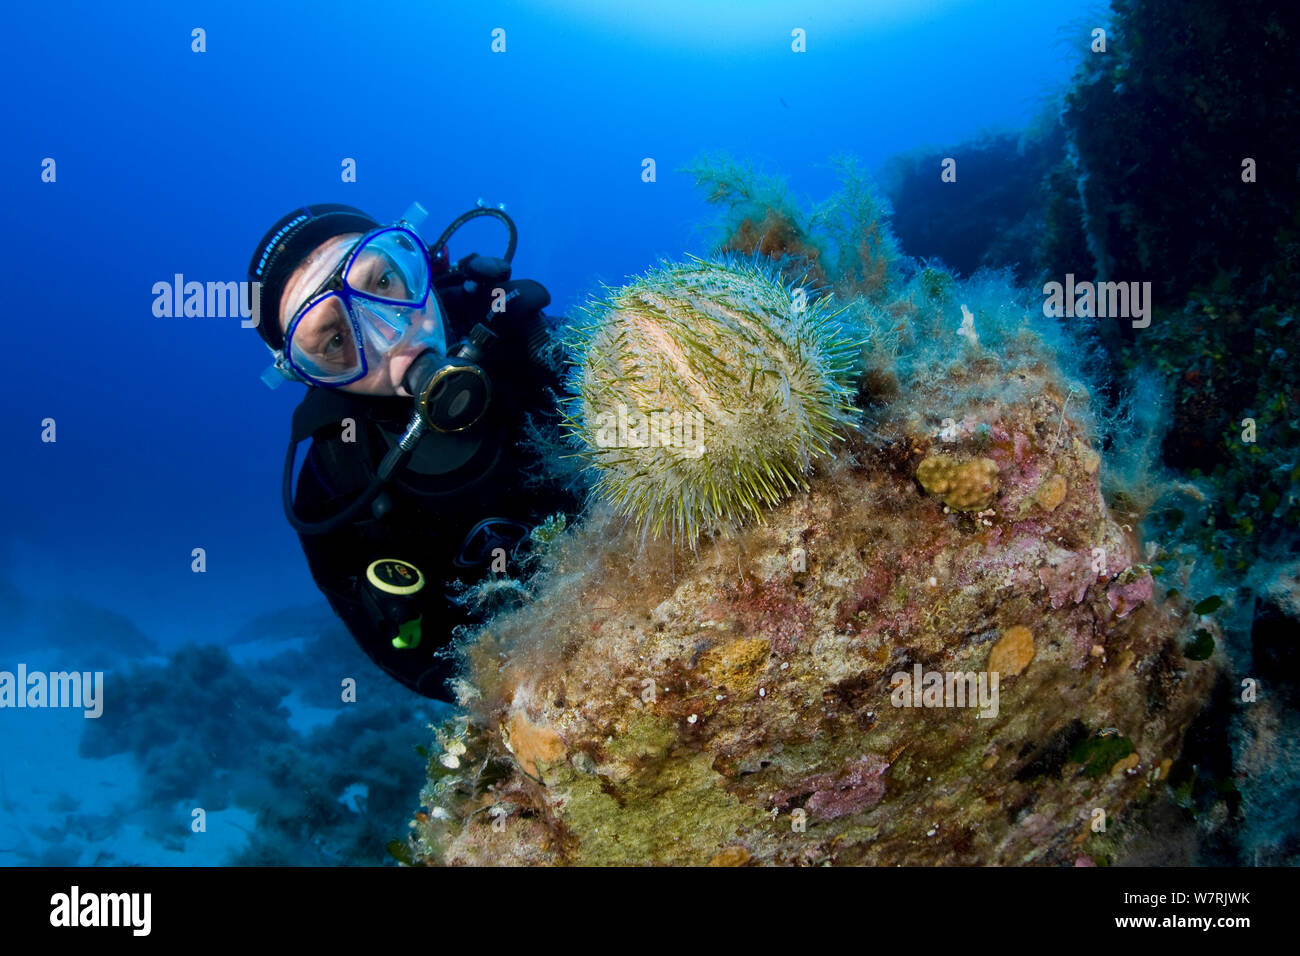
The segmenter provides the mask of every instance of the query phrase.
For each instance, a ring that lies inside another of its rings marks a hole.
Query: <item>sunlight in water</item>
[[[552,9],[592,27],[610,31],[631,32],[648,40],[670,42],[675,46],[699,44],[740,46],[765,42],[774,37],[788,37],[793,29],[847,31],[875,29],[926,18],[964,5],[964,0],[914,0],[905,4],[894,0],[832,0],[812,12],[783,0],[663,0],[655,3],[610,4],[605,0],[556,0]]]

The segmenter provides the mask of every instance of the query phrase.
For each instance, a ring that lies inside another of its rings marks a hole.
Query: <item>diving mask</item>
[[[291,317],[286,330],[283,362],[295,376],[319,386],[338,387],[358,382],[383,365],[386,355],[403,351],[414,353],[430,350],[446,355],[446,320],[432,284],[428,249],[420,237],[403,223],[368,232],[345,250],[337,265]]]

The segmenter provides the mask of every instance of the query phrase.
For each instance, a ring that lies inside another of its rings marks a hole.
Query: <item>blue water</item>
[[[157,665],[186,642],[230,646],[250,683],[276,676],[255,662],[303,644],[291,626],[254,642],[234,639],[258,616],[293,608],[329,615],[279,507],[278,488],[288,421],[301,387],[268,391],[258,379],[268,356],[256,333],[233,318],[155,318],[153,285],[161,281],[242,281],[254,243],[278,216],[301,203],[349,202],[388,222],[418,198],[430,212],[426,236],[480,200],[504,204],[520,229],[514,274],[543,281],[559,315],[600,281],[615,283],[663,258],[707,252],[709,210],[681,166],[707,151],[724,151],[786,176],[796,193],[822,197],[834,190],[831,157],[852,153],[873,170],[897,153],[1025,126],[1066,83],[1100,16],[1097,4],[993,1],[607,4],[561,0],[546,4],[172,3],[20,5],[6,11],[4,192],[6,329],[0,426],[5,514],[0,540],[0,667],[87,666],[97,646],[113,663],[147,657]],[[276,797],[229,795],[201,840],[188,827],[202,791],[169,802],[140,788],[141,755],[78,756],[84,720],[73,712],[0,710],[0,863],[221,863],[256,831],[254,815]],[[334,712],[290,696],[290,734],[329,724]],[[478,222],[459,236],[452,255],[496,249],[500,234]],[[372,669],[364,674],[378,699],[424,705]],[[161,721],[205,723],[179,699],[157,702]],[[360,814],[343,769],[324,783],[348,813]],[[422,773],[406,739],[393,759],[410,765],[412,810]],[[806,29],[807,53],[791,52],[791,29]],[[356,160],[357,182],[341,182],[344,158]],[[492,53],[492,30],[505,29],[506,53]],[[193,29],[205,30],[206,52],[191,51]],[[642,181],[644,158],[656,160],[657,181]],[[57,442],[42,442],[43,420],[54,419]],[[55,160],[56,182],[42,182],[44,159]],[[198,753],[194,790],[210,782]],[[205,572],[191,570],[194,548],[206,553]]]

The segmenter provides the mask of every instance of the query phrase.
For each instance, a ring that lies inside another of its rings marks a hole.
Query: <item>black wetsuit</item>
[[[514,296],[502,313],[491,315],[490,327],[499,337],[480,363],[492,381],[492,400],[483,420],[462,434],[425,433],[408,461],[385,488],[389,510],[379,519],[367,508],[357,520],[329,534],[299,534],[315,582],[368,656],[388,674],[424,696],[450,699],[444,681],[455,671],[451,662],[435,653],[450,640],[452,627],[467,620],[466,613],[447,598],[447,581],[477,582],[489,571],[495,546],[509,554],[527,526],[534,526],[551,514],[573,508],[574,500],[553,485],[537,487],[525,475],[540,472],[530,450],[520,447],[526,415],[555,416],[556,371],[535,357],[537,342],[551,320],[541,311],[551,300],[544,287],[530,279],[495,283]],[[320,387],[311,388],[294,415],[294,439],[313,438],[298,478],[294,509],[303,522],[323,521],[337,514],[368,485],[382,459],[411,421],[413,399],[362,396]],[[420,644],[405,649],[393,645],[394,629],[364,596],[366,570],[372,561],[391,557],[417,566],[426,580],[417,602],[422,619]],[[454,343],[490,314],[490,292],[454,273],[434,280],[449,321],[449,343]],[[467,542],[471,529],[489,517],[508,521],[482,530]],[[344,419],[354,420],[355,441],[343,441]]]

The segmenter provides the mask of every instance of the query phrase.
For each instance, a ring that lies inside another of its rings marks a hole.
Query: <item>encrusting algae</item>
[[[453,768],[434,758],[404,860],[449,864],[1068,864],[1121,859],[1138,810],[1160,786],[1217,674],[1217,662],[1183,657],[1192,614],[1155,583],[1151,546],[1111,514],[1101,488],[1100,427],[1080,372],[1067,370],[1060,337],[1000,274],[961,281],[927,267],[884,299],[875,291],[820,304],[828,338],[864,342],[857,364],[858,410],[850,419],[829,390],[813,413],[779,384],[811,373],[793,355],[767,357],[785,407],[771,427],[798,433],[784,451],[778,434],[744,451],[738,441],[722,446],[730,456],[781,454],[790,479],[751,509],[682,512],[684,477],[669,462],[646,465],[635,508],[600,480],[585,515],[543,547],[523,605],[497,614],[463,645],[462,717],[439,738],[462,754]],[[682,377],[661,390],[701,401],[724,393],[722,417],[748,383],[707,381],[675,351],[688,331],[708,336],[714,354],[747,354],[750,333],[722,294],[698,284],[637,313],[635,334],[654,341],[661,321],[664,362],[639,368],[611,343],[580,375],[632,368],[633,383],[586,382],[588,396],[650,387],[648,374]],[[635,449],[625,449],[620,481],[637,474]],[[586,410],[573,420],[590,443]],[[832,443],[831,422],[848,423]]]

